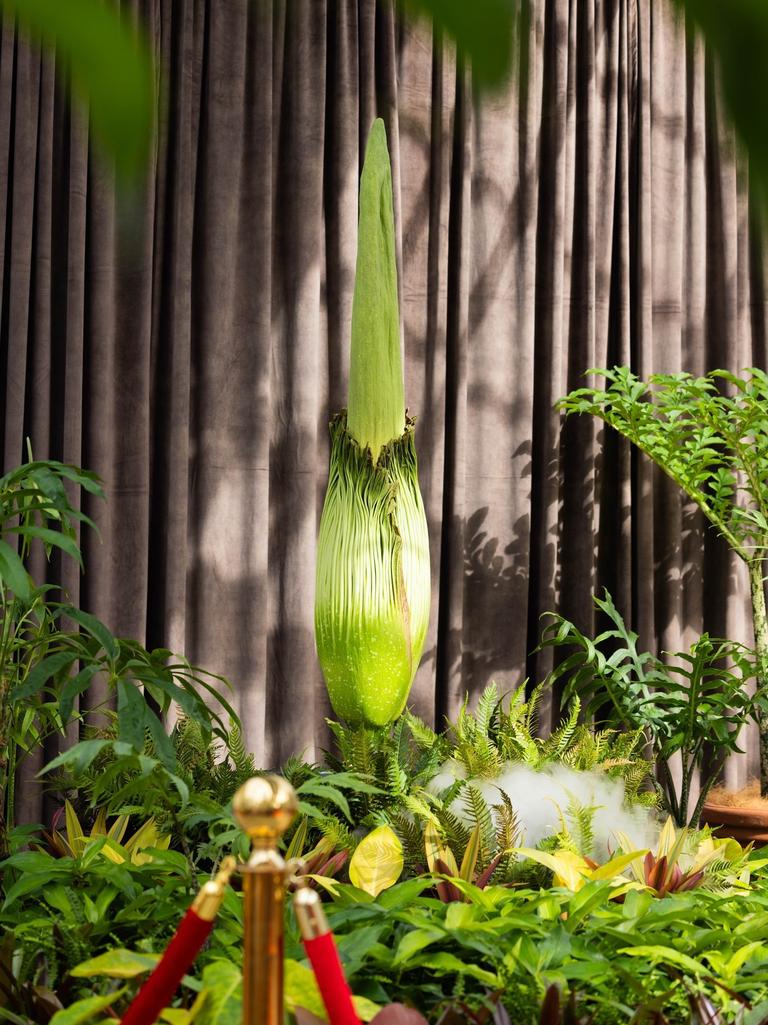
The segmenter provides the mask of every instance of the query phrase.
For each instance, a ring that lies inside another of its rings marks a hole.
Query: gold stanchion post
[[[243,1015],[243,1025],[283,1025],[283,906],[287,872],[286,865],[277,848],[278,840],[289,827],[297,814],[298,804],[295,790],[278,775],[251,778],[236,793],[233,803],[234,815],[251,840],[252,852],[247,864],[242,865],[244,904]]]

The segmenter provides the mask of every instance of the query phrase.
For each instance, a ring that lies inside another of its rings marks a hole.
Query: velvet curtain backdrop
[[[562,424],[552,405],[589,367],[630,362],[639,373],[767,365],[763,260],[749,230],[746,186],[718,107],[715,75],[700,43],[689,44],[664,0],[537,0],[531,30],[529,80],[478,100],[450,52],[385,4],[367,0],[142,0],[129,9],[142,18],[159,55],[160,112],[157,148],[144,186],[117,199],[102,161],[89,155],[87,130],[56,86],[54,64],[3,26],[0,50],[0,211],[5,241],[0,256],[0,430],[5,467],[18,463],[29,435],[36,455],[80,463],[105,477],[109,503],[90,506],[103,536],[83,535],[87,575],[66,580],[74,598],[120,633],[183,651],[201,665],[229,676],[258,762],[269,765],[323,742],[329,709],[312,642],[315,539],[327,472],[329,415],[344,404],[355,252],[358,178],[366,132],[376,114],[387,122],[394,170],[408,406],[416,414],[422,488],[430,524],[434,599],[429,637],[411,699],[418,712],[437,721],[493,678],[505,689],[542,678],[548,663],[532,656],[543,611],[556,608],[590,628],[592,594],[606,586],[647,645],[675,650],[703,630],[751,641],[745,575],[666,481],[589,418]],[[742,781],[754,766],[757,746],[750,735],[747,754],[729,765],[730,781]]]

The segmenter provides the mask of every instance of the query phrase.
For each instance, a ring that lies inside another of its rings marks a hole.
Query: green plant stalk
[[[7,667],[8,633],[11,620],[5,612],[6,598],[5,589],[0,582],[0,607],[3,611],[2,628],[0,639],[0,860],[8,855],[8,834],[9,826],[8,795],[10,731],[10,693],[13,682]]]
[[[768,616],[766,612],[766,606],[764,580],[765,560],[764,556],[754,556],[748,563],[757,667],[757,687],[764,695],[768,689]],[[768,725],[765,711],[761,710],[758,714],[758,721],[760,741],[760,773],[761,795],[768,796]]]

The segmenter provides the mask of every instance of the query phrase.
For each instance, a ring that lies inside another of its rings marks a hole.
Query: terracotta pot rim
[[[768,808],[760,809],[737,805],[731,806],[714,804],[707,801],[702,810],[701,819],[705,820],[709,818],[715,818],[726,824],[734,823],[738,824],[748,823],[768,827]]]

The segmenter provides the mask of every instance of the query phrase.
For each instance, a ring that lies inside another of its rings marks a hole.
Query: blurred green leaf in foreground
[[[0,10],[17,19],[23,33],[56,49],[71,77],[74,93],[88,104],[93,134],[105,152],[114,159],[118,174],[126,177],[144,168],[153,140],[155,85],[152,56],[140,29],[108,2],[101,0],[0,0]],[[768,0],[654,0],[655,4],[670,3],[686,17],[689,26],[702,33],[719,66],[721,88],[727,111],[750,162],[750,178],[765,205],[768,196],[768,135],[763,110],[763,98],[768,92]],[[403,0],[407,13],[432,20],[437,30],[454,40],[460,52],[471,63],[474,80],[480,88],[502,85],[517,60],[524,78],[528,27],[534,0]]]
[[[153,63],[148,46],[140,27],[103,0],[0,0],[0,7],[6,15],[17,19],[22,35],[55,49],[63,71],[69,75],[74,94],[88,106],[93,135],[105,153],[113,159],[118,177],[133,176],[145,166],[153,138],[155,95]]]
[[[672,0],[675,7],[686,15],[689,27],[694,27],[701,32],[709,49],[716,55],[719,69],[719,84],[728,115],[749,158],[750,180],[755,187],[764,209],[768,206],[768,123],[765,118],[764,99],[768,92],[768,0]]]

